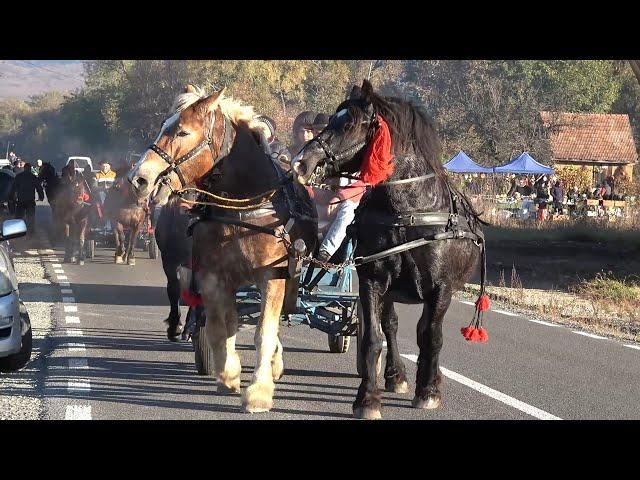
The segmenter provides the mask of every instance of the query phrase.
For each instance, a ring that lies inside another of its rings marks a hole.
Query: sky
[[[0,60],[0,99],[14,97],[25,99],[30,96],[56,90],[61,91],[73,91],[84,85],[83,68],[80,60]]]

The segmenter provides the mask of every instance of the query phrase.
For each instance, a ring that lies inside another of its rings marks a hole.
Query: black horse
[[[192,238],[186,234],[190,219],[186,209],[181,206],[181,198],[173,194],[161,210],[155,228],[155,237],[161,254],[162,264],[167,280],[167,293],[170,304],[170,312],[168,318],[164,321],[168,324],[167,337],[173,341],[178,341],[186,323],[181,318],[179,307],[179,302],[181,294],[179,281],[177,275],[177,268],[181,265],[187,265],[191,262],[192,250]]]
[[[380,418],[381,394],[377,387],[376,365],[382,352],[382,331],[387,339],[387,352],[384,376],[386,390],[405,393],[408,389],[405,367],[400,357],[396,337],[398,321],[393,302],[425,305],[416,331],[419,353],[415,395],[412,405],[416,408],[438,408],[441,397],[438,359],[442,344],[442,322],[454,292],[460,289],[471,276],[480,258],[484,258],[484,245],[480,224],[484,224],[467,199],[451,185],[439,160],[441,146],[433,123],[422,107],[400,99],[380,96],[374,93],[370,83],[365,81],[361,88],[354,87],[350,98],[341,104],[325,129],[315,139],[311,140],[293,161],[293,169],[300,183],[310,185],[322,183],[325,178],[360,173],[360,178],[372,186],[361,202],[350,232],[358,242],[355,253],[362,309],[363,339],[360,355],[362,380],[353,406],[354,416],[362,418]],[[387,159],[383,158],[386,141]],[[484,288],[484,268],[481,282]]]
[[[59,176],[58,178],[55,168],[48,162],[44,162],[39,173],[38,178],[42,185],[52,212],[52,216],[54,228],[60,223],[55,221],[58,217],[58,213],[56,210],[57,203],[56,202],[59,191],[60,193],[61,181]],[[54,230],[54,239],[58,238],[62,232]]]

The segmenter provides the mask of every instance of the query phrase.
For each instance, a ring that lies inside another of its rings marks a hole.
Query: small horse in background
[[[116,244],[115,259],[115,264],[122,264],[135,265],[134,250],[137,238],[149,213],[148,202],[144,199],[139,199],[135,194],[131,185],[125,179],[121,177],[107,193],[104,203],[104,215],[111,220],[114,230]],[[128,229],[128,236],[125,236],[125,229]]]
[[[87,185],[83,176],[76,171],[73,165],[68,165],[62,170],[63,175],[60,184],[59,191],[56,195],[56,203],[54,225],[59,221],[64,226],[65,252],[64,262],[84,265],[85,255],[85,250],[84,246],[86,230],[88,225],[88,219],[91,209],[90,198]],[[77,250],[78,258],[74,257]]]

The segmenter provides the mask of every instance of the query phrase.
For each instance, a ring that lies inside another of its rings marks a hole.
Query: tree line
[[[502,164],[525,149],[542,162],[550,157],[539,114],[542,110],[596,113],[629,113],[636,133],[640,124],[640,87],[628,62],[604,60],[585,61],[411,60],[398,61],[312,60],[226,60],[220,61],[186,60],[102,60],[83,62],[86,86],[75,92],[50,92],[24,100],[7,99],[0,102],[0,140],[5,149],[8,141],[16,144],[15,151],[27,159],[40,158],[60,166],[68,155],[85,155],[118,162],[128,152],[140,152],[154,139],[175,97],[188,82],[202,86],[210,92],[227,86],[227,94],[255,106],[257,111],[273,118],[278,126],[278,137],[286,142],[291,140],[291,125],[296,115],[304,110],[332,113],[354,85],[368,77],[383,94],[399,96],[421,102],[436,120],[443,145],[443,161],[449,158],[460,148],[479,162],[490,166]]]

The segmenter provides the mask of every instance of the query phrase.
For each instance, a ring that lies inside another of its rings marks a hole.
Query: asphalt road
[[[285,375],[276,385],[273,411],[252,415],[241,412],[239,395],[217,394],[213,378],[196,375],[191,342],[171,343],[166,339],[163,321],[169,311],[160,259],[151,261],[145,253],[138,251],[136,266],[114,265],[112,250],[98,248],[96,257],[82,266],[61,263],[64,254],[60,248],[42,252],[46,273],[56,290],[50,351],[46,359],[46,384],[43,395],[47,419],[351,419],[351,406],[359,383],[356,371],[355,340],[346,354],[329,354],[326,335],[307,326],[281,327],[281,337],[284,348]],[[445,375],[442,406],[437,410],[424,411],[411,408],[416,368],[415,333],[420,307],[396,305],[400,320],[399,345],[405,356],[411,391],[405,395],[384,393],[383,419],[640,419],[640,347],[608,339],[588,337],[558,325],[538,323],[522,316],[492,310],[484,318],[491,339],[485,344],[470,344],[460,335],[460,327],[467,325],[473,313],[473,306],[454,300],[445,320],[441,366]],[[253,327],[248,324],[239,332],[237,341],[243,367],[242,388],[247,386],[254,366]]]

